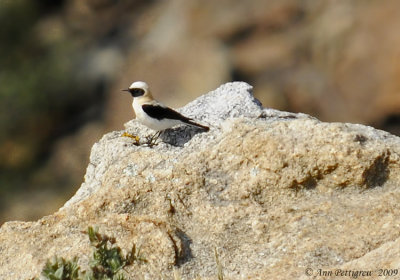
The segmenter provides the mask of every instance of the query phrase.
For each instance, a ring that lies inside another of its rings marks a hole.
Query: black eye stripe
[[[139,88],[132,88],[134,89],[129,89],[130,93],[135,97],[141,96],[145,94],[145,91],[143,89]]]

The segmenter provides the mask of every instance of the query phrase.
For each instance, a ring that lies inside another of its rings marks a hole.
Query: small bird
[[[155,100],[152,96],[147,83],[141,81],[137,81],[132,83],[128,89],[123,89],[122,91],[130,92],[133,98],[132,106],[135,112],[137,121],[158,132],[151,138],[151,142],[157,136],[156,140],[163,130],[164,130],[180,124],[187,124],[201,128],[206,131],[209,131],[209,127],[193,122],[192,119],[184,116],[178,112],[166,106]]]

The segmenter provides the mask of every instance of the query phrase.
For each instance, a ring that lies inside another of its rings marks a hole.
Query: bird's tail
[[[190,120],[187,120],[186,123],[193,126],[199,127],[206,131],[209,131],[209,127],[199,124]]]

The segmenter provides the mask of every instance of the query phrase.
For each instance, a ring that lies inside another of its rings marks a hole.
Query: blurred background
[[[0,0],[0,224],[8,220],[32,220],[54,212],[70,198],[82,183],[91,147],[106,132],[123,129],[123,124],[134,117],[131,107],[131,97],[119,91],[135,80],[144,80],[150,84],[156,97],[168,105],[179,107],[226,82],[237,80],[245,81],[254,86],[254,93],[265,106],[287,111],[308,113],[324,121],[363,123],[400,135],[400,0],[317,1],[313,0],[169,0]]]

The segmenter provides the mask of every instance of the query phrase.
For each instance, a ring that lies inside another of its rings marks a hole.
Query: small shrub
[[[43,269],[41,274],[47,279],[52,280],[124,280],[126,279],[124,275],[121,271],[127,266],[131,265],[135,262],[147,262],[140,254],[140,250],[136,250],[136,245],[134,244],[130,252],[124,256],[120,247],[115,245],[116,241],[114,238],[99,234],[97,229],[89,227],[87,232],[91,244],[95,249],[93,253],[93,257],[90,261],[90,271],[81,271],[78,265],[78,259],[76,256],[71,262],[62,258],[55,257],[52,261],[48,261]]]

